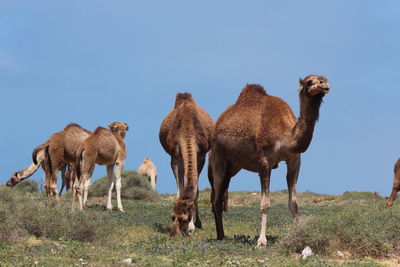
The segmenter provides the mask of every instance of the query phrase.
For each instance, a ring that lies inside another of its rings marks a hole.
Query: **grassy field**
[[[287,192],[281,191],[272,193],[272,205],[269,213],[267,233],[268,247],[263,249],[255,249],[260,226],[259,208],[260,192],[229,192],[229,210],[224,216],[226,240],[217,242],[213,217],[209,200],[210,191],[205,190],[200,193],[200,214],[203,224],[203,229],[197,230],[192,236],[182,236],[173,239],[169,238],[170,216],[175,195],[162,195],[154,201],[134,200],[124,200],[123,205],[126,213],[105,211],[105,197],[90,197],[89,206],[84,212],[77,211],[72,212],[70,208],[70,195],[63,196],[57,207],[46,207],[47,200],[43,193],[32,193],[28,190],[0,186],[0,266],[92,266],[123,265],[122,260],[130,258],[133,265],[156,266],[301,266],[355,266],[400,265],[400,206],[396,205],[390,209],[383,209],[385,199],[373,193],[347,192],[342,195],[323,195],[312,193],[300,193],[298,199],[300,208],[298,220],[292,221],[287,205]],[[300,260],[301,249],[309,245],[316,254],[305,260]],[[336,251],[341,251],[344,256],[340,257]]]

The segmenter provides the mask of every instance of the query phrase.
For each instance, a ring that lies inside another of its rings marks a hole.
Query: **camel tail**
[[[52,162],[51,157],[49,151],[49,146],[46,146],[45,149],[45,158],[47,162],[46,163],[46,168],[48,171],[50,176],[52,176]]]
[[[38,165],[37,156],[38,152],[44,149],[48,149],[49,146],[47,142],[43,144],[35,148],[32,153],[32,160],[35,165]]]
[[[180,143],[180,147],[183,160],[184,170],[184,175],[186,179],[187,187],[191,192],[197,192],[198,181],[197,158],[197,145],[194,139],[190,134],[189,129],[186,129],[185,134],[181,138]]]

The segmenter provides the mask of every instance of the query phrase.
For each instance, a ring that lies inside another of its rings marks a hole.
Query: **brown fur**
[[[117,196],[118,208],[123,211],[120,197],[121,175],[124,165],[124,161],[126,157],[126,147],[124,139],[126,132],[129,128],[127,124],[119,122],[114,122],[109,125],[109,129],[98,127],[93,134],[88,137],[85,141],[80,144],[77,160],[77,170],[79,185],[73,195],[78,194],[80,206],[81,210],[86,203],[87,199],[88,188],[95,164],[103,165],[107,165],[107,172],[109,180],[109,197],[107,205],[107,209],[112,209],[111,204],[111,193],[115,183],[117,191]],[[115,175],[112,174],[115,166]],[[84,193],[84,198],[82,201],[82,193]]]
[[[394,175],[393,186],[391,194],[386,203],[386,207],[390,207],[393,206],[395,198],[396,198],[397,194],[400,190],[400,160],[399,158],[394,167]]]
[[[280,98],[268,95],[260,85],[247,85],[241,93],[236,103],[223,112],[216,122],[215,141],[210,155],[209,178],[212,188],[212,200],[218,239],[224,239],[222,220],[222,211],[230,180],[234,175],[242,169],[259,173],[262,187],[262,195],[261,212],[265,222],[270,201],[269,196],[270,173],[272,168],[277,168],[279,161],[286,161],[288,166],[287,178],[289,193],[289,206],[293,216],[297,215],[297,207],[295,191],[300,164],[300,153],[307,149],[311,141],[315,123],[318,118],[319,109],[323,96],[329,91],[329,85],[326,78],[322,76],[310,75],[300,81],[301,89],[299,93],[301,109],[300,118],[296,118],[287,103]],[[259,247],[266,244],[265,234],[260,234]]]
[[[92,133],[75,124],[69,124],[61,131],[52,135],[46,142],[34,150],[33,155],[33,161],[37,161],[37,153],[43,149],[45,150],[45,155],[46,166],[45,170],[46,174],[45,188],[46,192],[49,197],[58,197],[57,188],[57,175],[58,171],[64,168],[66,164],[74,165],[78,156],[78,149],[80,144]],[[75,174],[71,174],[69,178],[74,180]]]
[[[143,162],[139,167],[138,169],[138,173],[147,177],[148,179],[148,181],[151,185],[153,190],[155,190],[155,188],[157,180],[157,169],[155,165],[149,158],[145,158]]]
[[[171,157],[171,166],[177,182],[178,188],[178,200],[174,202],[174,210],[172,214],[173,224],[172,222],[171,236],[175,236],[188,227],[194,212],[196,219],[195,226],[201,228],[201,223],[198,214],[197,204],[198,192],[198,178],[204,165],[206,153],[210,150],[213,134],[213,123],[211,117],[200,107],[195,102],[190,93],[178,93],[176,97],[174,109],[168,114],[161,124],[159,136],[162,145],[164,149]]]

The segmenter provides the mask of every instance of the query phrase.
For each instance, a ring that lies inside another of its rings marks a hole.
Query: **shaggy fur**
[[[123,211],[121,200],[121,176],[124,165],[124,161],[126,157],[126,147],[124,137],[129,128],[126,123],[114,122],[109,125],[109,129],[98,127],[93,134],[88,137],[85,141],[80,144],[78,151],[78,156],[76,162],[77,176],[78,180],[77,185],[74,191],[73,200],[73,207],[75,200],[75,195],[78,195],[80,210],[86,204],[90,179],[96,164],[107,166],[107,173],[109,181],[109,189],[107,203],[107,209],[112,210],[111,197],[112,192],[115,183],[117,194],[117,206],[120,211]]]
[[[209,164],[209,178],[212,188],[211,198],[215,219],[218,239],[224,239],[222,219],[223,206],[226,205],[227,192],[231,178],[242,169],[258,173],[260,177],[262,193],[261,208],[261,231],[257,246],[265,246],[267,241],[265,234],[267,215],[270,203],[269,194],[270,174],[272,169],[278,167],[279,161],[286,161],[288,168],[287,179],[289,195],[289,207],[293,216],[297,215],[296,186],[300,165],[300,153],[307,149],[311,141],[315,123],[318,118],[319,108],[323,97],[329,90],[329,84],[325,76],[309,75],[304,80],[300,79],[300,119],[296,118],[287,103],[280,98],[268,95],[260,85],[247,85],[242,91],[236,103],[223,112],[216,122],[215,142],[211,150]]]
[[[171,167],[175,176],[178,188],[178,200],[174,202],[174,209],[171,217],[173,221],[171,229],[171,236],[175,236],[188,228],[191,232],[196,227],[201,228],[201,222],[198,215],[197,201],[198,195],[198,178],[205,162],[205,157],[211,146],[214,127],[211,117],[201,108],[195,102],[190,93],[178,93],[176,97],[175,106],[163,121],[160,128],[159,138],[164,149],[171,157]]]

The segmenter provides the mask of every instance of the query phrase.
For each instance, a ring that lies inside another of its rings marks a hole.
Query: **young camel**
[[[112,192],[115,183],[117,194],[117,208],[121,211],[123,211],[121,200],[121,176],[124,165],[124,161],[126,157],[126,145],[124,140],[126,132],[129,128],[126,123],[114,122],[108,125],[110,129],[99,127],[95,130],[95,132],[82,143],[79,149],[79,156],[77,160],[77,167],[78,185],[76,188],[75,192],[78,196],[80,209],[83,209],[84,204],[86,206],[89,184],[90,186],[90,179],[96,164],[103,165],[107,165],[107,172],[109,183],[107,205],[107,209],[112,210],[111,198]],[[74,193],[73,202],[74,207],[75,195]]]
[[[200,107],[195,102],[190,93],[178,93],[176,97],[175,106],[163,121],[160,128],[159,138],[164,149],[171,157],[171,167],[176,179],[178,190],[178,200],[174,202],[174,208],[171,216],[172,220],[172,224],[170,236],[173,237],[184,231],[194,232],[195,227],[201,228],[201,223],[198,212],[197,202],[198,194],[198,179],[205,162],[206,153],[210,150],[213,133],[213,122],[210,116]],[[195,216],[196,222],[193,221]],[[184,180],[186,176],[186,184]]]
[[[152,189],[155,190],[156,186],[157,178],[158,174],[157,173],[157,169],[155,165],[149,158],[145,158],[143,162],[139,167],[138,169],[138,173],[142,175],[147,177],[149,182],[150,182]]]
[[[386,203],[386,207],[390,207],[394,205],[393,204],[398,192],[400,191],[400,158],[396,163],[394,167],[394,175],[393,188],[391,194]]]
[[[271,169],[277,168],[280,161],[287,161],[287,180],[289,196],[289,208],[294,218],[297,214],[296,187],[300,165],[300,154],[307,149],[311,141],[315,124],[318,118],[320,105],[324,96],[329,90],[330,86],[325,76],[311,75],[299,80],[300,84],[299,96],[300,100],[300,119],[296,118],[287,103],[280,98],[268,95],[262,86],[254,84],[247,85],[241,93],[235,104],[229,107],[217,120],[215,133],[216,139],[210,152],[209,165],[209,178],[212,188],[212,202],[218,239],[222,240],[224,236],[222,217],[224,198],[228,189],[231,178],[242,169],[258,173],[260,177],[262,197],[261,202],[261,229],[257,247],[267,246],[266,231],[267,214],[270,204],[270,189],[269,191]]]
[[[33,164],[38,165],[39,155],[44,149],[45,174],[46,172],[45,187],[47,195],[50,199],[54,197],[58,200],[57,183],[58,170],[65,170],[65,164],[71,164],[70,170],[72,170],[78,156],[77,152],[80,144],[92,133],[73,123],[68,125],[61,131],[54,134],[43,144],[34,150],[32,154]],[[68,184],[71,185],[76,175],[74,171],[70,171]]]

